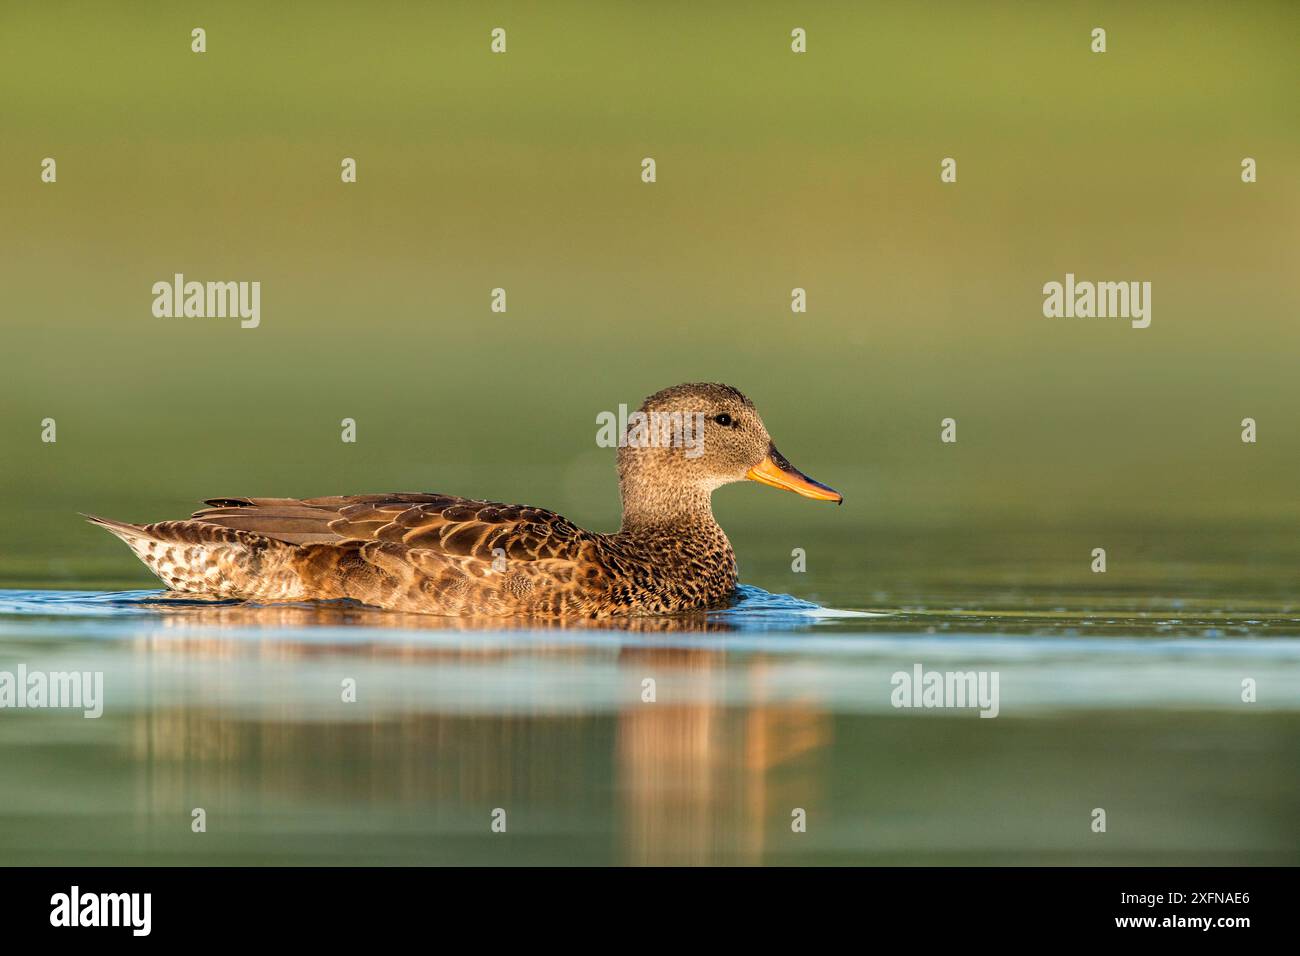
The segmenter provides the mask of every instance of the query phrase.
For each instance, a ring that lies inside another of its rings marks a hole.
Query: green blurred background
[[[847,496],[840,510],[754,487],[721,491],[715,505],[754,581],[786,587],[790,545],[823,541],[846,573],[931,562],[959,540],[1020,567],[1050,551],[1086,579],[1089,548],[1146,527],[1151,560],[1234,561],[1243,581],[1261,535],[1289,588],[1300,526],[1296,250],[1300,211],[1300,6],[1178,3],[1090,4],[507,4],[7,4],[0,11],[3,338],[0,584],[150,583],[119,543],[75,519],[79,509],[137,521],[183,516],[201,497],[431,490],[549,506],[599,530],[618,524],[612,452],[595,447],[595,415],[680,380],[726,380],[753,396],[783,452]],[[1083,279],[1152,281],[1153,324],[1141,331],[1118,319],[1044,319],[1041,286],[1069,272]],[[242,330],[235,319],[155,319],[150,286],[179,272],[194,280],[260,280],[261,328]],[[1016,530],[1050,530],[1052,543],[1017,551]],[[792,287],[808,289],[809,314],[790,313]],[[508,54],[489,53],[489,31],[508,29]],[[939,421],[958,419],[958,444],[940,444]],[[958,159],[958,183],[940,184],[939,161]],[[790,29],[807,29],[809,53],[790,53]],[[1259,421],[1258,445],[1239,441],[1244,416]],[[341,158],[357,158],[359,182],[340,183]],[[1108,53],[1089,52],[1092,27],[1108,30]],[[1258,184],[1239,181],[1244,156],[1259,161]],[[489,291],[505,287],[510,311],[491,313]],[[657,159],[658,183],[640,182],[642,157]],[[58,444],[40,442],[42,418],[57,419]],[[342,418],[357,419],[359,442],[340,442]],[[45,156],[58,160],[58,183],[39,181]],[[206,28],[208,53],[189,51],[194,26]]]

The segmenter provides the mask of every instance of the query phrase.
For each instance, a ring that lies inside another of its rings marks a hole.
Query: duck
[[[688,383],[664,389],[644,399],[617,443],[617,471],[622,504],[621,528],[614,533],[589,532],[549,509],[432,493],[361,494],[307,498],[210,497],[189,519],[133,524],[92,515],[82,516],[120,538],[170,591],[263,604],[346,601],[392,611],[454,616],[594,619],[693,612],[725,606],[737,590],[736,554],[712,512],[712,492],[725,485],[748,480],[820,501],[843,503],[840,493],[800,472],[778,451],[752,401],[735,387],[717,383]]]

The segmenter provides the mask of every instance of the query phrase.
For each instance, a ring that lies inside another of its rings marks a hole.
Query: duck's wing
[[[584,544],[595,537],[564,518],[546,509],[437,494],[398,493],[301,499],[279,498],[215,498],[204,501],[209,507],[193,513],[192,520],[251,533],[295,545],[338,544],[348,541],[379,541],[454,557],[491,561],[502,558],[512,561],[577,560]]]
[[[291,546],[284,563],[295,595],[327,599],[347,597],[386,608],[453,614],[580,613],[591,607],[603,576],[599,562],[591,560],[602,536],[587,532],[560,516],[545,509],[433,494],[392,494],[299,499],[213,498],[188,521],[172,524],[268,538]],[[265,587],[256,568],[248,572],[249,583],[236,596],[260,598]]]
[[[353,599],[388,609],[445,614],[519,615],[588,614],[599,610],[609,583],[602,554],[604,536],[593,534],[544,509],[432,494],[394,494],[300,499],[214,498],[188,520],[138,525],[87,516],[122,539],[171,589],[265,602]]]

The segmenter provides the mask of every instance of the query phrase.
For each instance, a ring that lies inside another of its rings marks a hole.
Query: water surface
[[[1278,605],[1245,614],[1204,602],[1172,609],[1042,607],[1026,596],[1017,608],[829,607],[747,586],[733,608],[695,617],[641,619],[597,626],[459,621],[340,605],[256,607],[157,591],[0,590],[0,670],[102,671],[105,713],[95,720],[64,710],[0,711],[0,859],[7,863],[726,863],[1296,863],[1300,810],[1300,617]],[[900,709],[891,703],[892,675],[920,664],[927,670],[997,673],[999,715],[983,720],[975,709]],[[206,811],[207,832],[191,832],[193,809]],[[1107,813],[1107,832],[1092,833],[1093,810]],[[1256,681],[1257,701],[1242,702],[1244,679]],[[506,832],[490,829],[497,810],[505,810]],[[802,809],[807,831],[794,833],[790,821]],[[356,702],[342,700],[346,681],[356,682]]]

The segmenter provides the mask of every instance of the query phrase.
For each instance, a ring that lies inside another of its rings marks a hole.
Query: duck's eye
[[[714,417],[715,422],[721,426],[726,427],[730,427],[732,424],[732,419],[728,414],[722,413]]]

